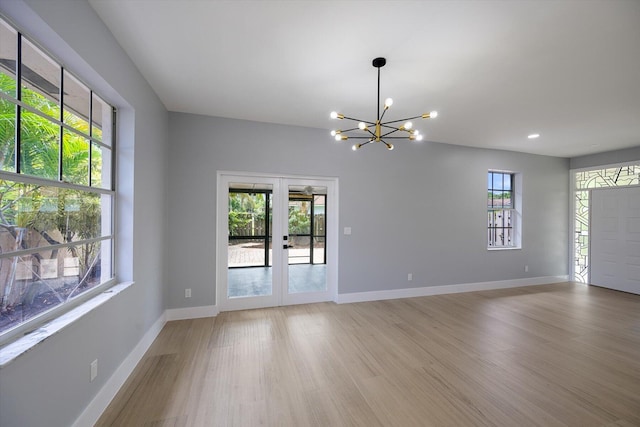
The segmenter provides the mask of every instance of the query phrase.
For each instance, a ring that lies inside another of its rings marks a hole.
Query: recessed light
[[[540,134],[536,133],[535,133],[528,135],[529,140],[530,139],[534,139],[540,137]]]

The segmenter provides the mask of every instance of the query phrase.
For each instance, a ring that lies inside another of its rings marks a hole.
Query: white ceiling
[[[392,97],[395,101],[385,118],[404,118],[437,109],[440,117],[416,123],[427,140],[448,143],[569,157],[640,145],[640,0],[527,1],[275,1],[151,0],[88,0],[162,100],[167,110],[327,129],[327,143],[333,143],[328,131],[341,125],[328,117],[331,111],[375,121],[377,73],[370,60],[381,55],[388,59],[381,76],[381,98]],[[537,140],[527,140],[528,133],[541,133]]]

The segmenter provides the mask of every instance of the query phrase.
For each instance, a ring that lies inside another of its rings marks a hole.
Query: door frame
[[[216,278],[215,282],[216,304],[220,312],[226,311],[327,301],[337,301],[338,287],[338,243],[339,239],[338,224],[339,201],[338,194],[338,177],[325,177],[230,171],[217,171],[216,222]],[[327,256],[326,261],[326,272],[327,288],[326,292],[293,294],[286,293],[287,281],[286,257],[273,251],[273,264],[272,269],[273,291],[271,297],[245,297],[231,299],[227,298],[228,242],[228,186],[230,182],[260,182],[273,184],[273,203],[274,211],[272,237],[272,248],[282,247],[283,241],[282,236],[289,233],[283,226],[284,222],[281,216],[276,218],[276,203],[281,208],[281,212],[288,212],[288,198],[279,197],[288,180],[296,180],[313,181],[315,185],[327,186],[326,237]]]

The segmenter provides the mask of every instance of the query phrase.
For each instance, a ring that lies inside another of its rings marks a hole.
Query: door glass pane
[[[289,189],[288,222],[289,247],[288,252],[288,293],[317,292],[326,291],[327,287],[326,276],[326,216],[325,212],[327,187],[317,186],[290,185]]]
[[[326,238],[326,195],[314,195],[313,216],[314,221],[313,222],[314,231],[313,236],[313,264],[326,264],[326,248],[325,244]]]
[[[289,251],[288,256],[289,264],[310,264],[311,249],[310,246],[310,236],[299,236],[301,235],[293,236],[290,233],[289,240]]]
[[[229,187],[228,234],[228,298],[263,296],[273,295],[272,277],[272,247],[271,243],[272,215],[272,186],[268,184],[231,183]]]

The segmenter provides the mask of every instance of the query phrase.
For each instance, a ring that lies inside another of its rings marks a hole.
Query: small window
[[[488,171],[488,178],[487,206],[488,212],[488,248],[517,248],[519,240],[516,225],[517,219],[515,181],[515,174],[510,172],[492,171]]]

